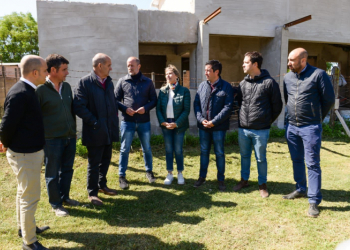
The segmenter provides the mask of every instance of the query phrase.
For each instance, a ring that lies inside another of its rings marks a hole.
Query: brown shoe
[[[241,189],[249,186],[248,181],[248,180],[241,179],[241,180],[237,185],[233,187],[233,191],[237,191],[241,190]]]
[[[107,187],[101,188],[99,190],[100,193],[104,193],[104,194],[112,196],[117,195],[117,190],[113,189],[111,189],[106,186]]]
[[[267,190],[267,186],[266,183],[261,184],[263,185],[259,185],[259,191],[262,198],[266,198],[270,195],[269,194]]]
[[[90,202],[94,205],[98,206],[102,206],[103,204],[102,200],[101,200],[96,196],[89,196],[88,198]]]

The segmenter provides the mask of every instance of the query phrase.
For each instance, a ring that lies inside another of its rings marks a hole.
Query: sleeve
[[[272,114],[270,124],[272,124],[278,117],[282,110],[283,106],[280,90],[278,83],[274,80],[272,80],[271,89],[271,96],[270,100],[271,104]]]
[[[286,85],[285,79],[283,82],[283,88],[284,94],[285,104],[287,104],[288,100],[288,95]]]
[[[200,102],[200,98],[199,94],[202,88],[201,89],[201,85],[200,85],[195,96],[195,99],[193,104],[195,116],[198,122],[201,123],[206,119],[202,116],[201,104]]]
[[[98,120],[97,119],[90,111],[87,107],[88,103],[88,93],[86,88],[82,80],[80,80],[74,92],[73,107],[74,113],[79,117],[86,123],[91,126],[95,124]]]
[[[163,95],[162,91],[159,91],[158,99],[156,109],[156,113],[160,126],[164,121],[165,123],[165,119],[162,113],[161,101],[158,101],[161,99],[161,95]]]
[[[144,106],[146,112],[148,112],[155,107],[156,107],[157,103],[157,96],[153,82],[150,80],[149,97],[149,102],[145,105]]]
[[[184,99],[184,108],[181,114],[178,118],[176,122],[177,126],[180,127],[181,127],[186,120],[190,113],[190,109],[191,101],[190,91],[186,88],[185,89],[184,96],[183,101]]]
[[[10,146],[14,135],[16,132],[19,125],[25,114],[28,105],[26,96],[23,94],[18,94],[14,95],[6,96],[6,100],[4,104],[4,115],[1,122],[0,129],[0,135],[1,141],[6,148]]]
[[[223,109],[212,119],[212,123],[216,126],[222,123],[228,119],[231,116],[233,108],[233,89],[231,85],[230,84],[226,90],[226,92],[227,94],[225,98],[225,103]]]
[[[122,86],[122,78],[120,78],[117,83],[115,89],[114,93],[115,95],[116,107],[117,105],[118,109],[124,113],[126,113],[127,108],[122,102],[122,101],[124,98],[124,92]]]
[[[333,86],[326,72],[322,71],[323,72],[319,75],[318,84],[318,91],[320,95],[321,108],[322,112],[322,120],[324,119],[334,104],[335,102],[335,95],[334,91]]]

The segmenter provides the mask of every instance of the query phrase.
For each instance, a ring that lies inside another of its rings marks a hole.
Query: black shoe
[[[293,192],[287,195],[283,196],[283,199],[290,199],[301,198],[306,196],[306,193],[301,193],[297,191],[293,191]]]
[[[123,189],[128,189],[129,187],[129,186],[128,182],[124,176],[120,176],[119,179],[120,188]]]
[[[36,234],[40,234],[45,231],[49,229],[51,227],[47,226],[42,226],[44,227],[36,227]],[[18,236],[21,237],[22,237],[22,233],[20,228],[18,231]]]
[[[221,192],[224,192],[226,189],[226,185],[225,187],[224,181],[218,181],[218,185],[220,185],[218,187]]]
[[[206,179],[205,181],[205,178],[199,177],[199,179],[195,182],[194,187],[198,187],[205,183]]]
[[[146,176],[150,183],[154,183],[156,180],[156,179],[152,171],[147,171],[146,174]]]
[[[315,218],[319,216],[320,211],[319,210],[318,205],[313,203],[314,204],[310,204],[308,211],[308,216],[313,217]]]
[[[48,250],[48,248],[46,248],[43,246],[37,241],[29,245],[26,245],[24,242],[22,245],[22,249],[25,250]]]

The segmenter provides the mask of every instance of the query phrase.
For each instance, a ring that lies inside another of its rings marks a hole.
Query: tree
[[[39,55],[38,40],[38,30],[37,23],[30,13],[25,14],[13,12],[11,15],[7,15],[0,18],[0,54],[2,57],[3,62],[19,62],[23,56],[29,54]]]

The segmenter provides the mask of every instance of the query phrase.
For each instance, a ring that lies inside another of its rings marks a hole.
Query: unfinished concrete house
[[[159,10],[139,10],[133,5],[46,1],[37,1],[40,55],[45,57],[50,53],[58,53],[64,55],[70,62],[70,76],[66,80],[74,86],[78,79],[91,70],[91,57],[100,51],[111,56],[113,64],[112,78],[116,80],[127,73],[126,61],[129,56],[137,56],[141,59],[142,71],[145,75],[154,79],[156,88],[160,88],[164,82],[164,68],[171,63],[183,72],[183,85],[191,89],[192,101],[198,84],[204,80],[204,64],[210,59],[216,59],[222,62],[223,66],[222,78],[236,85],[243,79],[242,62],[246,51],[261,51],[264,57],[263,65],[279,83],[282,91],[283,76],[287,71],[287,54],[296,47],[303,47],[309,51],[309,64],[327,70],[327,63],[338,64],[344,77],[350,76],[350,29],[348,29],[350,5],[349,0],[339,0],[335,1],[317,0],[304,1],[300,0],[267,0],[261,1],[215,0],[154,0],[149,2]],[[208,22],[202,21],[207,17],[221,6],[221,13]],[[153,111],[152,132],[160,133],[157,120]],[[280,128],[285,124],[283,111],[275,124]],[[191,131],[195,133],[196,122],[192,112],[190,118]],[[348,83],[342,91],[350,99]],[[313,19],[307,18],[296,24],[291,22],[310,15]]]

